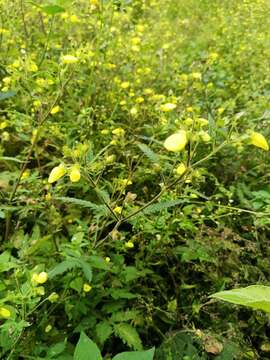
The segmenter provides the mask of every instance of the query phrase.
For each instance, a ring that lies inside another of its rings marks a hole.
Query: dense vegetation
[[[270,3],[266,0],[56,0],[48,1],[0,0],[0,273],[0,357],[4,359],[72,359],[80,334],[86,334],[98,345],[107,360],[120,352],[156,348],[155,360],[230,359],[268,359],[270,350],[268,317],[263,313],[217,301],[208,297],[217,291],[257,284],[269,285],[270,164],[267,139],[269,135],[270,59]]]

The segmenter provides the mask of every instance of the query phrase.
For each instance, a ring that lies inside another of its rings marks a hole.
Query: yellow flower
[[[213,60],[214,62],[218,57],[218,53],[213,52],[209,54],[209,59]]]
[[[31,72],[35,72],[38,71],[38,66],[33,62],[29,63],[27,66],[27,70]]]
[[[52,329],[52,324],[51,326],[50,324],[46,326],[45,331],[47,333],[49,333]]]
[[[139,110],[135,107],[132,107],[130,110],[130,114],[133,116],[137,115],[138,111]]]
[[[203,126],[207,126],[209,124],[208,120],[203,118],[199,118],[198,120],[197,118],[197,121],[199,124],[200,125],[203,127]]]
[[[106,257],[105,260],[108,264],[111,260],[110,257]]]
[[[210,135],[206,132],[205,131],[201,131],[199,134],[200,137],[203,142],[209,142],[211,139]]]
[[[122,82],[121,84],[121,88],[126,89],[130,87],[130,84],[127,80],[126,82]]]
[[[11,77],[4,77],[2,80],[2,81],[5,85],[9,85],[10,84],[12,80]]]
[[[164,147],[169,151],[176,152],[182,151],[185,147],[188,141],[187,139],[187,135],[185,130],[182,130],[170,136],[166,139],[164,143]]]
[[[52,303],[54,303],[58,301],[59,297],[59,295],[55,292],[53,292],[49,295],[48,300]]]
[[[186,172],[186,167],[184,163],[182,163],[176,168],[175,172],[176,170],[176,174],[181,176],[182,175]]]
[[[132,181],[126,178],[124,179],[119,179],[119,184],[122,186],[127,186],[132,184]]]
[[[152,95],[154,91],[152,91],[154,90],[150,88],[146,88],[145,90],[144,88],[144,94],[147,95]]]
[[[221,107],[217,109],[218,114],[220,115],[226,110],[222,107]]]
[[[269,150],[269,146],[267,141],[265,137],[261,134],[257,132],[252,132],[250,136],[250,140],[251,144],[252,144],[257,147],[262,148],[262,149],[267,151]]]
[[[50,113],[51,114],[53,114],[51,115],[58,113],[61,109],[59,105],[54,106],[51,110]]]
[[[73,23],[78,23],[79,22],[79,18],[75,15],[71,15],[70,17],[70,21]]]
[[[88,291],[89,293],[92,289],[92,286],[86,283],[83,285],[83,291],[87,293]]]
[[[117,136],[123,136],[125,134],[125,130],[122,128],[117,128],[113,130],[112,133]]]
[[[4,121],[0,123],[0,128],[1,130],[6,128],[8,125],[7,121]]]
[[[134,248],[134,243],[131,241],[129,241],[125,243],[125,247],[130,249],[133,248]]]
[[[100,5],[99,4],[99,0],[90,0],[90,4],[96,6]]]
[[[194,121],[193,120],[193,119],[189,117],[190,118],[185,119],[183,122],[185,125],[190,126],[192,125]]]
[[[46,282],[48,279],[48,273],[46,272],[41,272],[41,274],[40,272],[36,278],[36,282],[39,284],[42,284]]]
[[[201,80],[202,76],[202,74],[198,72],[193,72],[191,75],[191,77],[195,80]]]
[[[80,170],[78,165],[74,165],[71,169],[70,173],[69,177],[70,175],[70,181],[73,182],[77,182],[79,181],[81,177]]]
[[[78,62],[78,58],[72,55],[66,55],[62,56],[62,63],[67,64],[73,64]]]
[[[47,193],[45,196],[45,200],[48,201],[49,201],[53,198],[52,197],[51,193]]]
[[[36,293],[39,295],[43,296],[45,293],[45,288],[42,286],[40,286],[36,288]]]
[[[22,173],[21,179],[23,180],[29,177],[30,175],[30,171],[31,170],[27,169]]]
[[[102,135],[107,135],[109,132],[109,130],[107,129],[102,129],[101,132]]]
[[[53,183],[57,181],[66,174],[66,169],[64,165],[62,164],[61,164],[58,166],[53,168],[49,176],[48,182],[51,183]]]
[[[40,100],[36,100],[33,102],[33,106],[36,108],[42,107],[40,106],[42,105]]]
[[[1,307],[0,310],[0,317],[5,318],[3,319],[7,319],[11,317],[11,311],[4,307]]]
[[[176,108],[176,104],[171,103],[168,103],[164,104],[160,106],[160,110],[164,112],[169,112],[175,109]]]
[[[122,207],[121,206],[117,206],[113,209],[115,213],[120,214],[122,213]]]
[[[105,158],[105,163],[108,164],[113,163],[115,161],[116,157],[117,156],[113,154],[108,156]]]

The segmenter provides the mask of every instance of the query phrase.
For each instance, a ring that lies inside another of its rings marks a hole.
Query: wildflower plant
[[[100,0],[27,2],[1,0],[0,5],[0,212],[0,357],[11,359],[27,358],[46,359],[83,359],[85,343],[93,349],[99,347],[105,357],[118,359],[116,352],[130,350],[153,358],[153,346],[159,346],[165,337],[180,330],[192,334],[179,341],[182,356],[221,355],[223,346],[209,346],[210,333],[221,337],[226,351],[236,352],[244,345],[249,353],[250,345],[245,338],[251,336],[238,318],[238,313],[217,308],[206,297],[232,283],[265,280],[270,267],[263,251],[268,252],[264,244],[269,229],[270,191],[267,183],[269,168],[269,118],[267,61],[269,29],[267,0],[225,2],[195,1],[104,1]],[[257,330],[259,339],[264,340],[263,323],[254,316],[250,321]],[[228,316],[228,325],[223,322],[224,316]]]

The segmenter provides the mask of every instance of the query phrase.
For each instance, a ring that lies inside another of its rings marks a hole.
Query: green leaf
[[[90,283],[92,280],[92,269],[90,265],[85,261],[81,259],[80,258],[81,267],[86,278]]]
[[[130,325],[126,323],[121,323],[119,324],[114,324],[114,331],[117,336],[127,345],[135,350],[142,350],[142,345],[141,340],[137,331],[137,330]]]
[[[99,256],[91,255],[88,260],[92,267],[95,268],[103,270],[109,270],[110,268],[110,267],[104,258],[103,258]]]
[[[64,342],[59,342],[49,348],[47,354],[48,357],[51,358],[61,354],[65,349],[66,345],[66,341],[62,341]]]
[[[49,278],[52,278],[74,268],[81,268],[87,280],[90,282],[92,281],[92,267],[86,261],[82,259],[78,259],[74,258],[75,259],[69,259],[62,262],[58,264],[52,269],[50,270],[48,274]]]
[[[87,336],[84,332],[81,332],[79,341],[78,342],[75,349],[74,356],[74,360],[102,360],[102,357],[100,352],[96,344],[90,339]]]
[[[182,204],[186,201],[183,199],[177,199],[175,200],[163,201],[149,206],[144,210],[137,215],[135,216],[141,215],[145,215],[154,213],[159,212],[166,209],[170,207],[173,207],[180,204]]]
[[[17,267],[18,266],[15,261],[16,261],[16,259],[12,257],[8,251],[6,251],[1,254],[0,255],[0,272],[5,272]]]
[[[152,151],[147,145],[142,143],[139,143],[137,144],[141,151],[145,154],[148,159],[154,163],[158,163],[159,162],[159,158],[157,154]]]
[[[107,212],[107,208],[103,205],[98,205],[93,203],[89,201],[79,199],[75,198],[63,197],[57,197],[54,199],[61,201],[65,203],[69,203],[77,205],[88,208],[97,212],[99,212],[99,214],[106,214]]]
[[[48,272],[48,275],[50,279],[67,271],[73,269],[77,267],[81,267],[81,264],[79,260],[77,259],[68,259],[70,260],[66,260],[58,264],[52,269]]]
[[[0,161],[11,161],[19,163],[24,163],[24,161],[22,160],[16,159],[18,158],[4,156],[0,156]]]
[[[124,289],[112,289],[110,292],[110,293],[114,300],[121,299],[132,299],[137,297],[138,296]]]
[[[270,311],[270,287],[262,285],[253,285],[248,287],[219,292],[212,295],[210,297],[222,300],[227,301],[234,304],[242,305],[250,307],[254,309],[262,310],[269,313]]]
[[[83,283],[83,279],[80,277],[78,277],[74,279],[70,282],[69,287],[73,289],[78,292],[79,295],[82,291]]]
[[[42,11],[49,15],[55,15],[59,13],[65,12],[65,8],[61,7],[57,5],[47,5],[40,7]]]
[[[138,311],[134,310],[129,310],[125,311],[121,311],[113,313],[110,319],[112,323],[113,322],[120,322],[133,320],[137,318],[140,314]]]
[[[128,352],[124,352],[115,356],[112,360],[153,360],[155,349],[156,348],[152,348],[152,349],[145,351]]]
[[[96,334],[98,339],[101,344],[105,344],[104,343],[110,336],[113,332],[113,329],[109,322],[105,320],[106,321],[99,322],[96,327]]]
[[[195,360],[206,360],[208,357],[204,354],[199,354],[199,350],[196,349],[198,345],[191,335],[180,331],[170,335],[169,335],[157,350],[155,354],[155,360],[163,360],[167,359],[174,360],[181,360],[185,358]]]
[[[121,274],[125,279],[125,282],[129,282],[135,280],[141,276],[142,275],[141,273],[136,267],[132,266],[126,266],[124,270]]]

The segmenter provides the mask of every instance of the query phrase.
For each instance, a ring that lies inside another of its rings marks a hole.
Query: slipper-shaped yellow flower
[[[181,163],[175,170],[177,175],[181,175],[180,176],[184,174],[185,173],[187,169],[184,163]]]
[[[77,63],[79,59],[76,57],[72,55],[68,55],[70,54],[62,56],[62,62],[65,64],[72,64]]]
[[[66,169],[64,165],[62,164],[61,164],[58,166],[53,168],[49,176],[48,182],[50,183],[54,183],[66,174]]]
[[[180,130],[179,132],[172,135],[167,138],[164,143],[164,147],[169,151],[175,152],[179,152],[183,150],[185,147],[188,141],[187,136],[187,134],[185,130]]]
[[[78,165],[74,165],[71,169],[70,174],[70,181],[73,182],[77,182],[79,181],[81,177],[80,170]]]
[[[267,141],[265,137],[261,134],[257,132],[252,132],[250,136],[250,142],[255,146],[267,151],[269,150],[269,146]]]
[[[0,317],[5,318],[3,319],[7,319],[11,317],[11,311],[4,307],[1,307],[0,310]]]

